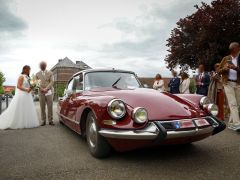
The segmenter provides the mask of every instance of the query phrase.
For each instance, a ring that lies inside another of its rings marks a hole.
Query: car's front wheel
[[[107,141],[98,133],[99,128],[96,122],[96,118],[93,112],[89,112],[86,123],[86,137],[88,145],[89,148],[91,153],[94,157],[101,158],[107,157],[110,154],[111,148]]]

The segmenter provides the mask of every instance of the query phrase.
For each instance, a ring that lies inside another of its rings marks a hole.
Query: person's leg
[[[40,93],[39,94],[39,98],[41,113],[41,118],[43,126],[45,123],[46,125],[46,104],[45,95],[44,95]]]
[[[227,84],[229,85],[224,85],[224,89],[227,97],[230,109],[230,113],[231,113],[230,117],[231,117],[233,122],[233,126],[238,126],[240,125],[239,114],[237,101],[236,97],[235,88],[233,86],[235,85],[231,83]]]
[[[240,85],[238,85],[236,89],[235,87],[235,91],[237,102],[239,108],[240,105]]]
[[[50,96],[46,96],[47,103],[48,113],[48,120],[49,124],[52,124],[53,122],[53,99],[52,95],[48,95]]]

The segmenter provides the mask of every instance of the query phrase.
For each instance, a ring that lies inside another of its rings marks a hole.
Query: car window
[[[82,73],[77,76],[73,78],[73,82],[72,89],[74,91],[79,92],[83,91],[83,74]]]
[[[113,84],[117,81],[117,83],[113,86],[122,89],[133,89],[141,87],[141,85],[137,79],[135,75],[136,74],[125,72],[113,72],[109,71],[111,72],[95,72],[87,73],[85,76],[85,90],[89,90],[94,88],[105,87],[112,87]]]

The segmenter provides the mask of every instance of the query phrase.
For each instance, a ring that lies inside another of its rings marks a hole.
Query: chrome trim
[[[58,112],[57,113],[58,115],[66,119],[71,122],[78,124],[80,124],[80,122],[73,120],[63,115]]]
[[[153,122],[151,122],[147,124],[147,125],[144,129],[134,130],[123,130],[105,129],[101,129],[98,133],[107,138],[124,139],[146,140],[153,140],[158,138],[160,132],[159,127]],[[167,135],[166,139],[183,138],[192,136],[192,137],[205,134],[211,134],[213,131],[218,125],[218,123],[210,116],[207,117],[210,118],[217,124],[211,126],[199,128],[200,127],[195,127],[194,129],[188,130],[176,130],[170,131],[172,130],[167,131]],[[192,120],[197,119],[196,117]],[[163,121],[161,122],[165,122],[167,121]]]
[[[212,133],[214,128],[211,126],[208,127],[199,129],[200,128],[197,128],[193,130],[183,131],[167,131],[167,135],[166,139],[171,139],[185,137],[192,136],[196,136],[204,134]]]
[[[208,97],[207,96],[203,96],[200,100],[200,102],[199,102],[202,107],[205,105],[210,103],[210,101]]]
[[[210,104],[208,104],[207,109],[210,114],[215,117],[219,114],[219,109],[217,105],[212,103]],[[217,109],[217,115],[213,115],[211,109],[215,106]]]
[[[209,116],[205,117],[208,118],[209,118],[215,123],[211,125],[214,127],[214,128],[218,126],[219,126],[219,124],[213,117]]]
[[[126,106],[124,102],[120,99],[112,99],[108,104],[107,109],[108,113],[111,117],[115,119],[119,119],[123,118],[126,114]],[[124,105],[124,112],[121,116],[117,117],[114,117],[111,113],[109,109],[109,108],[114,101],[121,101]]]
[[[137,107],[133,109],[132,114],[132,119],[133,119],[135,123],[142,124],[147,122],[148,120],[148,113],[146,109],[142,107]],[[135,117],[136,112],[140,109],[144,109],[146,111],[147,115],[147,120],[143,122],[139,122]]]
[[[159,130],[157,126],[153,123],[149,123],[146,128],[137,130],[121,130],[105,129],[101,129],[98,133],[107,138],[124,139],[142,140],[151,140],[156,139],[159,133]]]

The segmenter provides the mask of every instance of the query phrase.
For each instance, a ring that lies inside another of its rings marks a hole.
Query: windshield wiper
[[[119,77],[112,85],[113,88],[116,88],[116,84],[121,80],[121,77]]]

